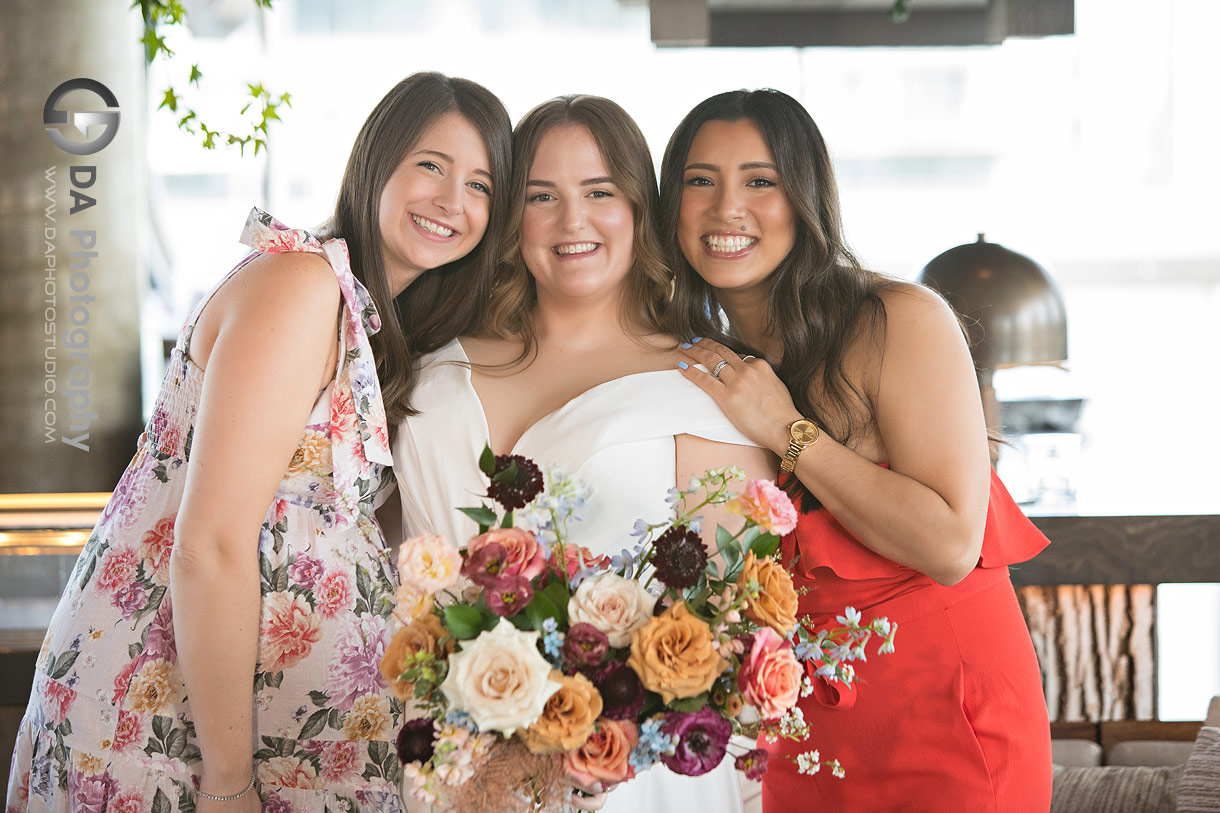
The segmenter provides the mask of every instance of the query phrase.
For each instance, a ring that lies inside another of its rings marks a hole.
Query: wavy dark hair
[[[355,276],[366,286],[382,319],[382,329],[370,338],[390,430],[412,413],[409,398],[413,375],[412,357],[438,348],[475,328],[488,299],[499,241],[506,220],[511,156],[511,122],[504,106],[495,95],[474,81],[423,71],[403,79],[376,106],[358,133],[343,177],[333,218],[323,227],[327,236],[346,239]],[[421,275],[396,298],[391,295],[384,265],[379,220],[380,197],[392,174],[423,134],[439,117],[456,111],[480,133],[489,155],[492,191],[488,225],[483,239],[468,255]]]
[[[629,113],[610,99],[587,95],[567,95],[540,104],[522,118],[513,133],[513,170],[509,196],[511,204],[491,301],[480,331],[491,336],[520,338],[524,343],[518,362],[531,354],[537,346],[532,314],[537,300],[536,285],[521,255],[521,226],[526,202],[529,173],[542,138],[554,128],[569,125],[583,126],[591,133],[613,182],[633,206],[633,260],[620,306],[620,319],[626,327],[666,334],[665,313],[670,294],[672,276],[666,263],[656,221],[659,200],[654,166],[647,141]]]
[[[778,90],[730,91],[702,101],[681,121],[668,143],[662,163],[660,184],[662,237],[671,250],[669,260],[676,276],[672,318],[677,336],[719,336],[737,350],[748,351],[730,323],[726,334],[715,290],[696,273],[681,251],[677,233],[687,155],[701,126],[710,121],[753,121],[760,129],[776,161],[781,185],[798,221],[794,246],[769,277],[764,332],[781,340],[784,354],[775,371],[790,391],[797,408],[836,440],[846,443],[873,419],[873,408],[866,393],[845,374],[844,355],[857,339],[885,329],[885,310],[879,293],[893,281],[863,268],[843,239],[838,193],[828,150],[816,123],[798,101]],[[815,383],[820,391],[814,400]]]

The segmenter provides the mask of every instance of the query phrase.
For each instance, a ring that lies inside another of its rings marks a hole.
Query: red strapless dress
[[[824,508],[801,515],[796,530],[782,540],[784,562],[799,554],[792,576],[797,587],[810,588],[800,599],[799,616],[809,615],[816,625],[834,625],[834,616],[850,605],[862,611],[864,623],[880,615],[898,623],[894,653],[870,657],[867,663],[857,663],[857,678],[851,690],[817,679],[816,692],[799,703],[812,734],[806,743],[759,743],[771,752],[762,790],[763,813],[791,813],[795,811],[883,811],[963,813],[1045,813],[1050,807],[1051,769],[1049,725],[1037,660],[1006,567],[1035,557],[1049,542],[1021,512],[994,472],[980,564],[965,580],[951,587],[940,586],[922,574],[878,555],[856,541]],[[838,758],[847,775],[837,779],[826,766],[815,775],[800,775],[790,756],[818,748],[823,765]]]

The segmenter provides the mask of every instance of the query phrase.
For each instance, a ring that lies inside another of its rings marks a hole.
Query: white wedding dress
[[[712,399],[675,369],[626,375],[591,388],[528,428],[510,453],[528,457],[544,468],[553,465],[581,479],[590,490],[582,521],[569,525],[570,539],[597,554],[616,554],[638,541],[629,536],[636,518],[659,523],[671,515],[664,498],[675,483],[675,435],[688,434],[724,443],[754,445],[734,428]],[[487,482],[478,467],[478,458],[489,438],[485,411],[471,383],[467,356],[457,340],[422,358],[411,404],[420,412],[400,424],[392,451],[402,504],[405,535],[435,533],[460,546],[477,532],[477,525],[456,508],[479,505]],[[686,810],[702,813],[741,813],[742,793],[731,758],[726,758],[716,770],[697,778],[676,775],[660,764],[611,792],[603,810],[618,813],[669,813]]]

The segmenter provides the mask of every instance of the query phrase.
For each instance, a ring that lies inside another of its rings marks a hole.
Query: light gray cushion
[[[1185,766],[1139,767],[1113,766],[1078,768],[1066,768],[1056,765],[1054,769],[1051,813],[1126,813],[1131,810],[1146,813],[1174,813],[1177,787]]]
[[[1051,745],[1052,762],[1056,765],[1067,767],[1086,767],[1099,766],[1102,761],[1102,749],[1100,745],[1092,740],[1080,739],[1052,739]]]
[[[1122,766],[1146,766],[1183,765],[1191,755],[1194,745],[1193,741],[1149,740],[1130,740],[1114,744],[1110,749],[1105,761],[1107,765]]]
[[[1185,765],[1179,789],[1177,810],[1183,813],[1220,813],[1220,728],[1210,725],[1201,728],[1190,757]]]

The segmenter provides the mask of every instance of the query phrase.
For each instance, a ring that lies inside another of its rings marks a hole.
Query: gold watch
[[[790,473],[794,471],[799,456],[805,448],[814,444],[819,440],[821,432],[815,424],[807,419],[801,418],[789,425],[790,443],[780,463],[780,470]]]

